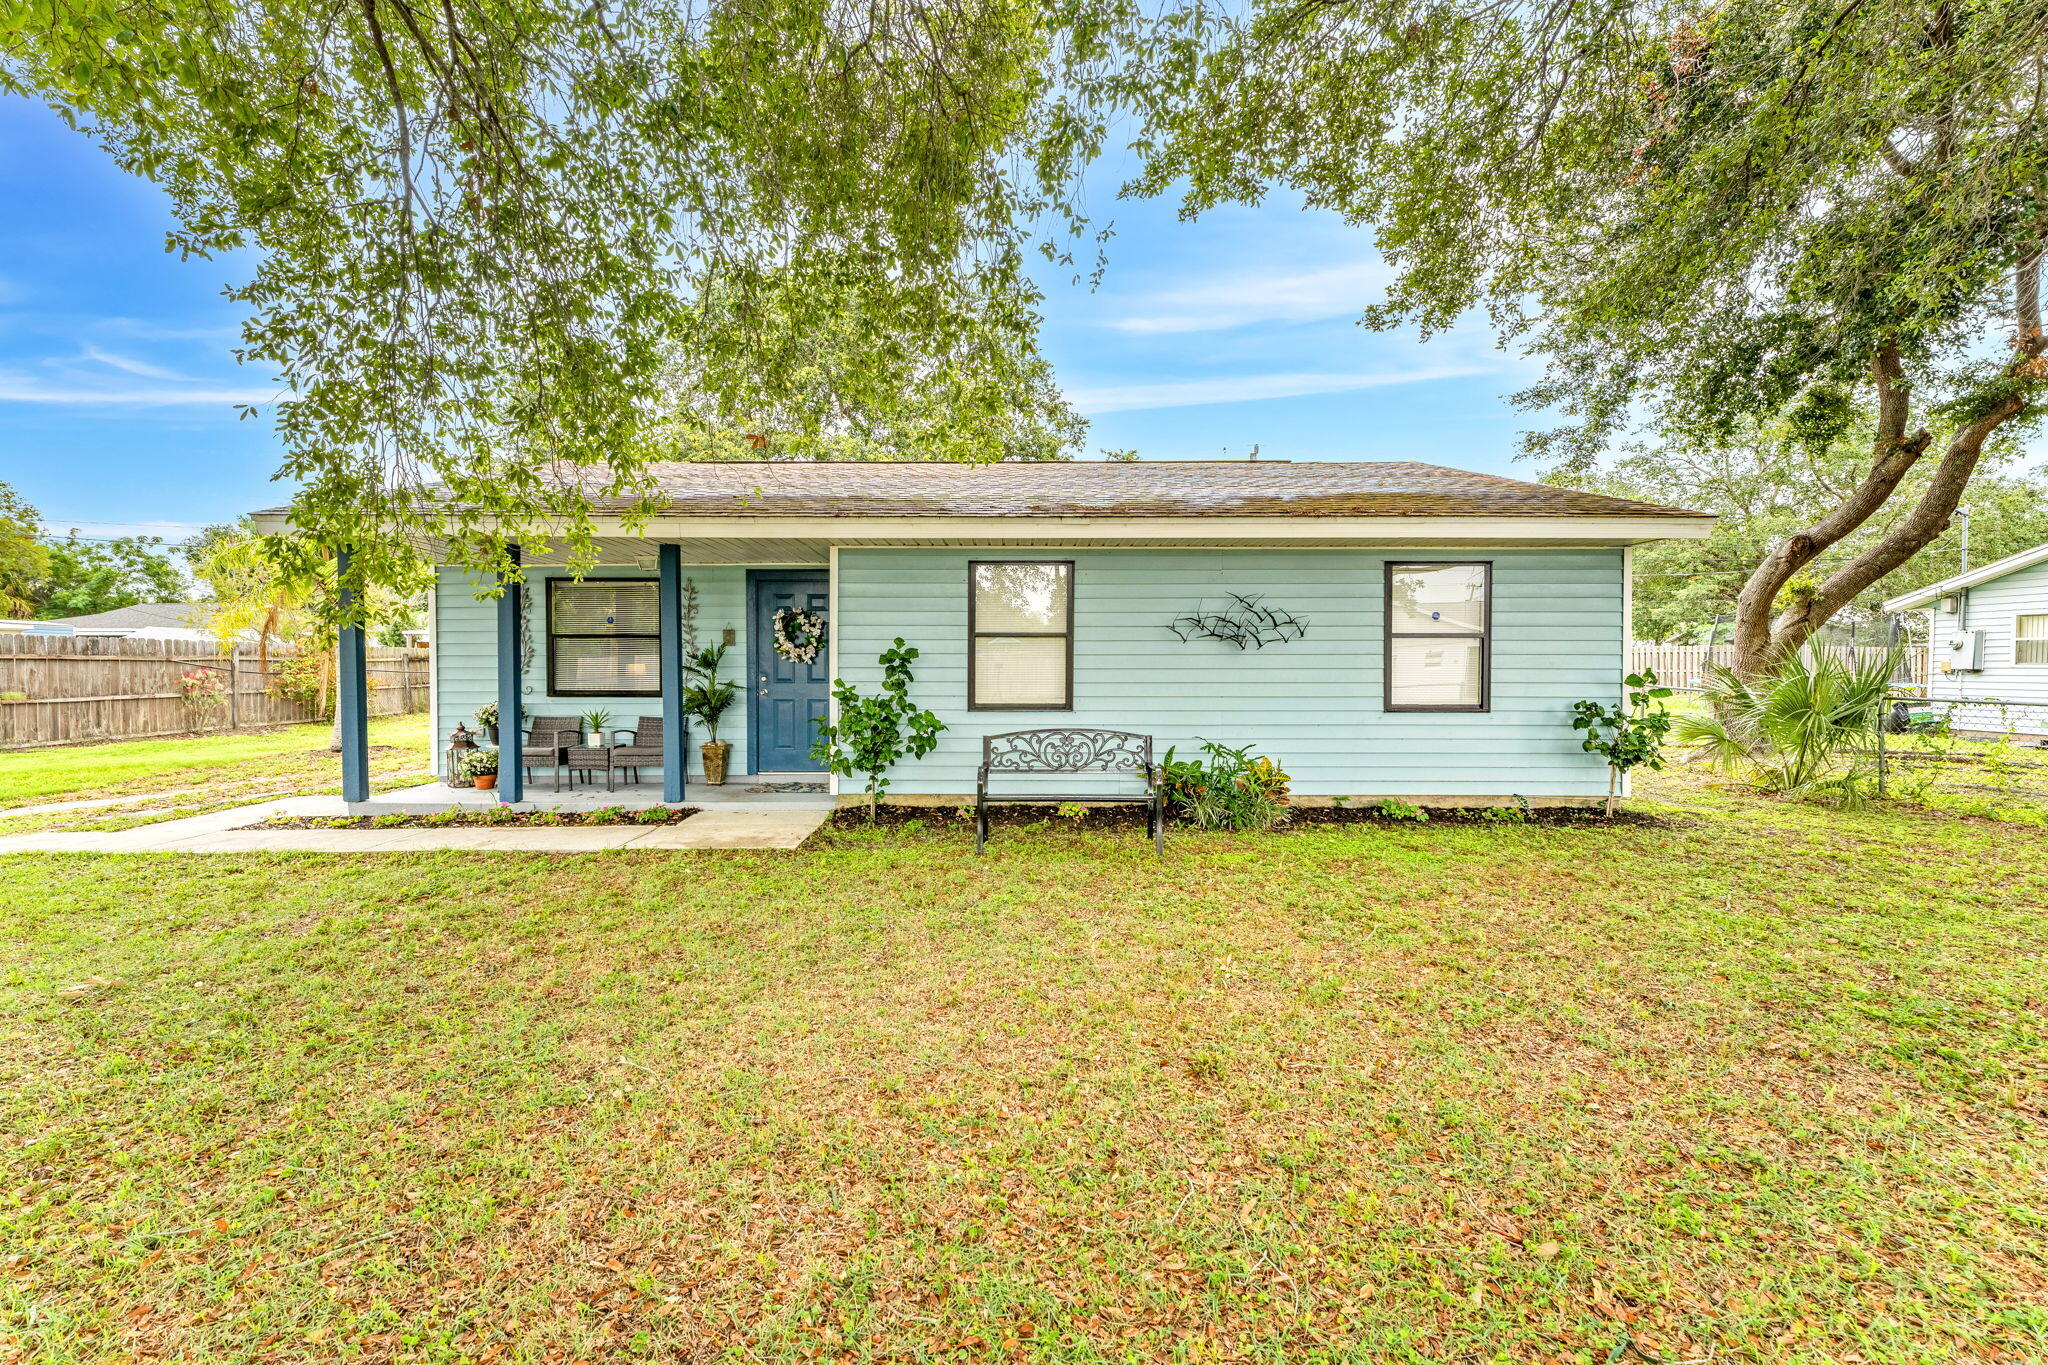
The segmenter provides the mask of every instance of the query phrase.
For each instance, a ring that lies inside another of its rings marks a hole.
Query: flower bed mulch
[[[387,829],[582,827],[595,826],[640,826],[674,824],[699,812],[697,807],[653,807],[640,810],[605,808],[587,811],[511,811],[456,809],[428,814],[393,813],[373,816],[276,818],[241,828],[260,830],[304,830],[325,829],[348,830]]]
[[[1275,832],[1310,826],[1341,825],[1371,825],[1393,827],[1516,825],[1611,827],[1666,827],[1672,822],[1655,815],[1620,807],[1610,821],[1598,807],[1535,807],[1521,813],[1521,817],[1486,814],[1512,808],[1422,808],[1427,820],[1392,818],[1373,805],[1290,807],[1290,816]],[[1108,830],[1147,828],[1148,808],[1143,803],[1117,803],[1084,806],[1080,815],[1061,815],[1057,804],[1007,804],[989,807],[991,827],[1016,827],[1042,823]],[[973,820],[949,806],[909,805],[884,802],[880,805],[875,823],[894,826],[920,821],[933,826],[956,825],[972,834]],[[834,828],[858,829],[871,826],[865,806],[837,808],[830,822]],[[1170,831],[1188,831],[1195,827],[1175,818],[1170,823]]]

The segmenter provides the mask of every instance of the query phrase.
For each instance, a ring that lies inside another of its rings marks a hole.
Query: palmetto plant
[[[1879,719],[1897,660],[1894,653],[1849,662],[1829,652],[1814,658],[1789,657],[1763,676],[1747,683],[1726,668],[1714,666],[1703,696],[1707,711],[1677,717],[1672,731],[1677,741],[1699,745],[1698,756],[1732,771],[1748,774],[1762,788],[1790,797],[1819,799],[1842,805],[1861,804],[1867,793],[1874,764]]]

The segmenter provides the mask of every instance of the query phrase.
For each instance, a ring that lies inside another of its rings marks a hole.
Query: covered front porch
[[[345,631],[340,649],[344,795],[352,811],[365,814],[433,812],[455,806],[498,805],[520,810],[577,810],[686,804],[708,808],[825,809],[832,805],[832,781],[810,753],[816,719],[826,714],[833,658],[825,639],[810,658],[785,659],[771,647],[778,614],[799,609],[821,623],[831,617],[831,551],[823,541],[796,538],[659,540],[621,535],[599,539],[597,564],[572,568],[563,552],[531,553],[514,544],[505,553],[519,574],[492,596],[492,580],[449,565],[438,569],[430,605],[436,782],[371,795],[363,754],[362,631]],[[496,788],[449,784],[449,738],[459,724],[498,754]],[[711,675],[729,698],[715,737],[726,749],[726,783],[708,783],[701,687]],[[595,715],[614,763],[584,747],[582,720]],[[714,676],[703,672],[707,653],[719,653]],[[577,731],[575,751],[552,747]]]

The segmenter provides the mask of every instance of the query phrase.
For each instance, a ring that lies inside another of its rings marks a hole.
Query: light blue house
[[[1959,729],[1999,734],[2048,735],[2048,545],[2043,543],[1883,602],[1884,610],[1897,613],[1928,611],[1929,694]]]
[[[812,721],[828,713],[833,678],[872,693],[880,682],[879,654],[899,636],[920,650],[911,697],[946,723],[937,752],[894,770],[891,799],[956,803],[971,800],[984,734],[1047,727],[1095,727],[1142,732],[1187,754],[1206,739],[1254,749],[1288,770],[1298,800],[1403,798],[1417,803],[1582,802],[1606,795],[1607,771],[1570,728],[1572,702],[1617,697],[1629,638],[1630,548],[1649,541],[1706,536],[1711,516],[1421,464],[1248,462],[939,464],[671,463],[656,470],[666,505],[637,529],[600,506],[601,567],[574,579],[558,555],[524,546],[522,585],[493,599],[462,569],[441,569],[432,606],[433,724],[443,737],[487,700],[530,717],[608,710],[617,729],[641,715],[670,717],[664,796],[684,798],[680,761],[704,736],[681,737],[680,659],[689,642],[731,641],[730,668],[746,697],[722,725],[737,776],[813,774]],[[811,612],[824,627],[815,659],[791,660],[773,646],[777,611]],[[500,796],[546,798],[513,772],[508,726]]]

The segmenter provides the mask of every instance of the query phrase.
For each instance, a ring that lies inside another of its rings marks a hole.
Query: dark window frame
[[[577,580],[572,578],[550,578],[547,582],[546,616],[543,629],[547,640],[547,694],[554,697],[629,698],[662,696],[663,677],[658,580],[649,578],[617,578]],[[612,689],[604,690],[567,689],[559,686],[557,678],[557,639],[637,639],[653,641],[655,658],[654,685],[650,691]],[[558,632],[554,629],[556,591],[563,586],[578,588],[618,583],[646,583],[657,587],[656,634],[629,633],[593,634],[582,632]]]
[[[969,560],[967,573],[968,608],[967,633],[967,708],[971,711],[1073,711],[1075,707],[1074,669],[1075,639],[1075,609],[1078,592],[1078,572],[1074,559],[1033,559]],[[1064,631],[980,631],[978,627],[977,577],[980,567],[998,567],[1008,565],[1064,567],[1068,589]],[[983,703],[977,700],[977,641],[982,638],[1016,639],[1031,638],[1062,638],[1065,642],[1065,701],[1061,704],[1031,703]]]
[[[1383,560],[1383,711],[1389,713],[1454,714],[1483,714],[1491,711],[1491,655],[1494,621],[1493,601],[1494,561],[1481,560],[1449,560],[1445,561]],[[1400,568],[1467,568],[1478,567],[1483,570],[1483,618],[1479,638],[1479,701],[1477,705],[1437,705],[1397,704],[1393,698],[1393,642],[1397,639],[1471,639],[1470,634],[1437,633],[1393,630],[1393,579]]]

